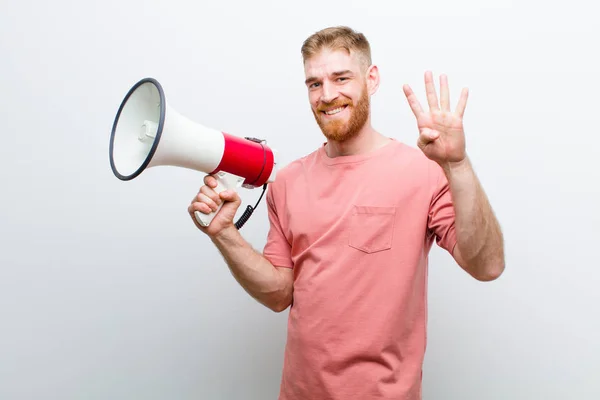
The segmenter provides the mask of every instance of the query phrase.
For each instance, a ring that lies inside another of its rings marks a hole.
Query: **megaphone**
[[[155,78],[144,78],[133,85],[120,104],[111,130],[109,153],[111,170],[117,178],[123,181],[131,180],[137,177],[146,169],[157,166],[174,166],[196,170],[216,177],[218,185],[214,190],[218,193],[227,189],[252,188],[263,187],[263,195],[267,185],[274,181],[277,173],[277,151],[267,146],[265,140],[248,137],[241,137],[204,126],[185,117],[168,105],[162,85]],[[216,210],[208,215],[195,211],[195,218],[201,226],[208,227],[222,205]],[[236,226],[241,227],[250,215],[244,214]],[[251,213],[253,209],[249,205],[247,212]]]

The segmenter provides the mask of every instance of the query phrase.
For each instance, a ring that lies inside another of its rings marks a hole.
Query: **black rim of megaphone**
[[[148,77],[140,80],[132,87],[130,89],[123,100],[120,105],[112,127],[109,152],[111,168],[116,177],[125,181],[130,180],[141,174],[148,165],[158,147],[164,124],[165,118],[165,97],[163,89],[159,82],[156,79]],[[113,154],[115,134],[119,119],[122,111],[129,98],[138,87],[146,83],[152,83],[158,90],[160,98],[160,117],[157,132],[152,146],[145,160],[136,171],[129,175],[123,175],[119,173],[115,165]]]

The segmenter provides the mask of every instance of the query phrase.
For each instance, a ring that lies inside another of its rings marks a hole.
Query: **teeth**
[[[344,105],[343,107],[341,107],[328,111],[324,112],[328,115],[331,115],[336,114],[342,111],[345,107]]]

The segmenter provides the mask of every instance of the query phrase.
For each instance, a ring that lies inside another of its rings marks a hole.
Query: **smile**
[[[339,113],[344,110],[347,106],[348,105],[344,105],[344,106],[339,107],[331,110],[323,111],[324,114],[329,115],[334,115]]]

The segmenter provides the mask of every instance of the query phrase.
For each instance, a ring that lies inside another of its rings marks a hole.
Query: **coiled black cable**
[[[245,211],[235,223],[235,225],[238,230],[242,228],[244,225],[249,219],[254,211],[257,207],[266,191],[267,187],[267,186],[266,182],[263,186],[263,191],[260,196],[254,207],[250,205],[248,205]]]

